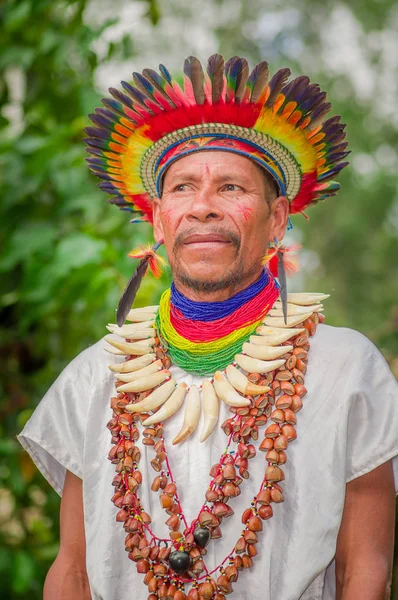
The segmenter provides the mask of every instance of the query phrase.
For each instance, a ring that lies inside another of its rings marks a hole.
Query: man
[[[218,55],[209,58],[206,77],[195,57],[186,60],[184,92],[161,64],[160,74],[148,69],[134,76],[135,87],[123,82],[125,93],[111,89],[113,97],[91,117],[97,127],[88,129],[89,164],[117,205],[132,209],[154,224],[155,247],[138,255],[142,259],[119,304],[116,325],[107,326],[113,335],[82,353],[62,373],[18,438],[61,497],[61,550],[47,577],[44,599],[127,600],[131,598],[222,599],[229,593],[239,599],[302,600],[381,600],[389,597],[393,538],[395,488],[393,471],[398,455],[397,386],[383,358],[368,340],[354,331],[322,325],[322,294],[286,294],[283,239],[289,216],[336,192],[339,186],[329,180],[345,165],[346,145],[339,117],[323,120],[330,107],[320,89],[303,76],[288,83],[289,71],[283,68],[269,81],[267,63],[261,63],[249,74],[246,60],[235,57],[226,62]],[[163,241],[173,274],[173,287],[162,294],[159,306],[129,310],[140,280],[149,263],[156,269],[155,248]],[[279,286],[269,271],[278,265]]]

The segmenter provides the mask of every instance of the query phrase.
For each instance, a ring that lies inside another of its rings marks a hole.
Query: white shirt
[[[362,475],[393,458],[396,482],[398,486],[398,387],[383,357],[368,339],[352,330],[321,325],[312,339],[305,384],[308,390],[302,411],[298,413],[297,440],[288,445],[284,487],[285,502],[273,506],[275,516],[263,523],[253,568],[240,573],[231,598],[269,600],[331,600],[335,598],[334,563],[336,540],[343,512],[346,482]],[[122,524],[114,522],[117,509],[111,502],[115,466],[106,458],[112,442],[106,425],[111,416],[109,400],[114,393],[114,376],[106,365],[123,360],[105,352],[103,340],[83,352],[67,366],[42,400],[18,438],[52,486],[61,496],[66,469],[83,479],[83,490],[87,552],[87,571],[93,600],[146,600],[149,591],[124,550],[125,533]],[[171,440],[180,429],[183,415],[181,411],[166,422],[164,434],[172,468],[185,514],[189,522],[195,518],[204,500],[211,465],[217,463],[228,440],[219,426],[203,445],[199,441],[200,428],[181,446],[171,446]],[[242,482],[240,496],[229,502],[236,514],[222,522],[222,538],[210,541],[205,559],[208,569],[214,569],[233,548],[242,528],[241,515],[257,492],[264,473],[264,453],[260,452],[250,463],[250,479]],[[149,489],[156,474],[149,464],[154,452],[139,442],[143,453],[140,466],[144,479],[140,493],[145,510],[152,516],[152,526],[157,537],[167,537],[166,514],[160,507],[157,495]],[[200,384],[201,379],[172,366],[173,375],[177,381]],[[220,423],[230,415],[227,406],[221,405]]]

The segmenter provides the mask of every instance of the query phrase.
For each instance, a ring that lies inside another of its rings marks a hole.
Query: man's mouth
[[[212,246],[217,247],[224,245],[230,245],[231,241],[227,237],[217,234],[211,234],[203,235],[195,234],[191,235],[184,239],[183,245],[192,248],[198,247],[199,248],[203,248]]]

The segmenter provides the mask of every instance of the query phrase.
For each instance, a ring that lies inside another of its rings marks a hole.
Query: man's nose
[[[224,219],[224,214],[217,199],[217,194],[206,186],[197,192],[192,200],[191,205],[185,216],[188,221],[199,221],[203,222],[210,221],[220,221]]]

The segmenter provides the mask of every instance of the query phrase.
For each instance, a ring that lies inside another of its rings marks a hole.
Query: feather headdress
[[[144,220],[152,222],[152,200],[161,193],[162,176],[171,162],[186,153],[220,148],[248,156],[267,169],[277,182],[280,191],[289,201],[291,214],[302,212],[309,206],[336,194],[340,186],[332,180],[348,163],[343,161],[347,155],[344,128],[338,115],[325,119],[331,107],[319,86],[304,76],[289,81],[290,69],[280,69],[269,79],[268,64],[264,61],[255,66],[250,73],[246,59],[235,56],[225,62],[221,55],[210,56],[205,73],[199,60],[191,56],[184,62],[184,83],[182,89],[163,64],[159,68],[159,72],[149,69],[133,74],[133,83],[122,82],[123,91],[110,88],[112,98],[103,100],[103,106],[89,116],[95,126],[86,128],[89,167],[101,180],[100,187],[113,197],[109,201],[122,209],[135,213],[132,222]]]

